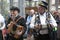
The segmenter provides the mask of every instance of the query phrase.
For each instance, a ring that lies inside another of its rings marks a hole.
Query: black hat
[[[38,4],[40,5],[38,6],[42,6],[46,8],[47,10],[48,3],[44,1],[40,1],[42,2]]]
[[[14,11],[17,10],[19,14],[20,10],[18,7],[16,7],[13,6],[9,9]]]

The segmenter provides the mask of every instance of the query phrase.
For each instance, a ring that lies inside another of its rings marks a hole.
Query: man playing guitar
[[[25,19],[23,17],[19,16],[19,14],[20,10],[16,7],[12,7],[11,9],[10,7],[10,11],[11,15],[8,20],[7,23],[7,40],[23,40],[23,34],[24,34],[26,30],[26,26]]]

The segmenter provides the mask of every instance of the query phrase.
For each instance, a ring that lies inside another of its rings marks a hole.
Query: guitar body
[[[18,31],[20,32],[24,30],[23,26],[19,25],[19,27],[18,25],[15,31],[13,31],[14,25],[13,27],[14,23],[11,21],[9,25],[8,23],[8,27],[7,32],[9,34],[12,36],[12,35],[13,33],[14,34],[14,38],[19,38],[20,35],[17,34],[17,30]],[[12,34],[11,34],[9,33],[12,33]]]
[[[21,32],[22,31],[24,30],[23,26],[18,26],[16,30],[17,31]],[[15,33],[14,38],[19,38],[21,36]]]

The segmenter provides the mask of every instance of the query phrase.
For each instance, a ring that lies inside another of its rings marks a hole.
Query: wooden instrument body
[[[23,26],[19,25],[18,27],[17,25],[16,31],[13,31],[13,27],[15,26],[12,26],[16,24],[16,23],[12,21],[11,20],[10,24],[7,25],[8,27],[7,31],[9,35],[10,33],[14,34],[14,38],[19,38],[21,36],[17,34],[17,31],[22,32],[24,30]],[[12,34],[11,36],[13,36]]]

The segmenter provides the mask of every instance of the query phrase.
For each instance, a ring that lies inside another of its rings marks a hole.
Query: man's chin
[[[42,15],[45,13],[40,13]]]

